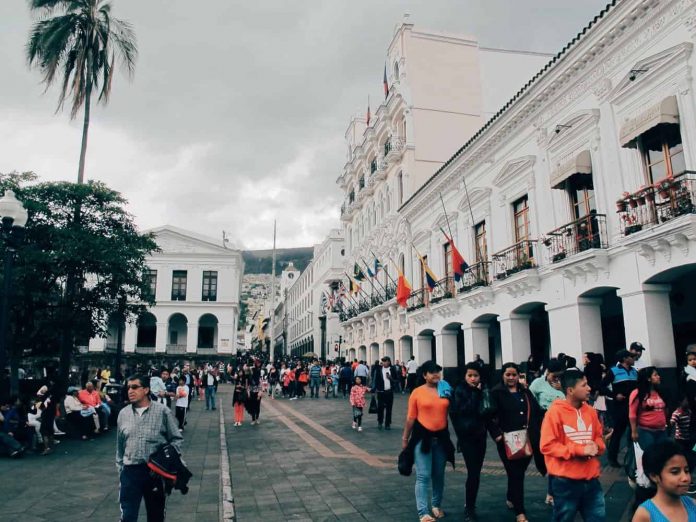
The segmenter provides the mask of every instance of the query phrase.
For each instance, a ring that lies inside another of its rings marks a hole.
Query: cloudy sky
[[[273,219],[278,219],[278,246],[307,246],[320,241],[330,228],[340,226],[338,211],[342,197],[335,183],[345,160],[344,131],[351,115],[364,112],[368,94],[380,100],[384,57],[395,25],[407,11],[417,28],[474,35],[482,46],[555,53],[604,6],[607,0],[260,0],[254,2],[233,0],[112,0],[114,16],[130,20],[137,32],[140,54],[132,83],[122,74],[116,75],[110,105],[92,110],[86,177],[103,181],[125,194],[141,228],[170,224],[218,237],[227,229],[237,244],[251,249],[271,246]],[[24,0],[1,0],[0,13],[0,172],[33,170],[46,180],[76,180],[81,124],[66,112],[55,114],[58,93],[55,87],[44,94],[39,72],[27,69],[24,48],[32,20]]]

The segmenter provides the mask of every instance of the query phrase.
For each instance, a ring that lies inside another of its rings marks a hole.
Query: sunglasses
[[[143,386],[135,384],[131,385],[128,385],[127,388],[131,390],[136,390],[140,388],[143,388]]]

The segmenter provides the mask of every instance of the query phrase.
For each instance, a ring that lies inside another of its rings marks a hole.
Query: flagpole
[[[385,272],[387,276],[395,286],[398,283],[392,278],[388,272],[389,271],[385,271]],[[378,258],[371,250],[370,252],[374,258],[378,260]],[[398,270],[398,267],[389,256],[389,259],[395,266]]]
[[[441,193],[440,191],[439,195],[443,209],[446,220],[446,221],[450,235],[449,238],[451,240],[455,239],[454,238],[449,221],[443,198]]]
[[[471,219],[472,226],[475,232],[475,221],[470,201],[467,185],[465,179],[466,175],[464,174],[462,177],[463,187],[464,185],[465,195],[467,200],[467,204],[469,211]],[[476,262],[483,262],[486,260],[481,259],[481,253],[479,247],[478,240],[474,237],[475,248],[476,254]]]
[[[373,277],[370,278],[374,288],[374,280],[377,279],[377,283],[380,285],[385,292],[385,298],[386,296],[386,289],[377,278],[377,274],[375,273]],[[370,270],[369,265],[365,262],[364,258],[361,257],[360,259],[366,267],[368,271],[368,277],[370,272]]]
[[[274,361],[274,342],[275,342],[273,329],[274,325],[275,290],[276,264],[276,220],[274,220],[273,237],[272,267],[271,288],[270,296],[271,302],[269,316],[269,326],[271,341],[270,339],[269,354],[269,360],[272,364]]]

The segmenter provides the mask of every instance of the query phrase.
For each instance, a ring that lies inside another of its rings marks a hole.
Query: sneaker
[[[363,429],[362,427],[358,427],[357,431],[360,432],[364,431],[363,430]]]
[[[352,422],[352,429],[355,430],[357,426],[356,422]]]
[[[54,435],[57,436],[62,436],[66,435],[66,433],[61,431],[54,431]]]

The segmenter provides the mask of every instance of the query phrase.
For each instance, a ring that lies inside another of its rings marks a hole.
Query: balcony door
[[[513,202],[513,215],[514,235],[516,247],[516,254],[518,266],[525,262],[533,259],[534,253],[529,241],[530,237],[530,226],[529,209],[528,194]]]

